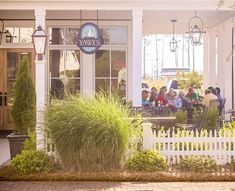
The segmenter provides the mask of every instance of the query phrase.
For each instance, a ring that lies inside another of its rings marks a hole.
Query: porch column
[[[143,10],[133,10],[132,13],[132,42],[131,59],[132,57],[131,67],[129,67],[129,77],[130,79],[128,87],[128,91],[131,91],[131,94],[128,94],[132,97],[128,99],[133,102],[133,106],[142,106],[141,95],[142,86],[141,88],[142,78],[142,24]]]
[[[232,88],[233,90],[232,83],[232,56],[229,58],[232,52],[232,34],[233,20],[229,19],[225,24],[224,37],[224,42],[223,47],[225,52],[224,53],[224,92],[224,96],[226,99],[225,109],[227,112],[227,110],[232,108]]]
[[[47,83],[46,75],[46,68],[47,60],[43,59],[45,60],[41,61],[35,60],[36,68],[35,75],[35,79],[36,99],[36,108],[37,112],[36,123],[36,133],[37,149],[44,149],[44,133],[43,124],[42,126],[44,119],[44,111],[47,100],[46,91],[46,81]],[[44,30],[45,28],[45,17],[46,13],[45,9],[42,9],[38,8],[40,9],[35,9],[35,27],[36,29],[38,25],[41,25]]]
[[[82,63],[83,65],[81,67],[81,89],[82,95],[86,97],[93,96],[95,94],[94,85],[94,60],[95,56],[94,55],[86,54],[81,52]]]
[[[206,34],[204,34],[203,39],[204,43],[203,41],[203,89],[206,89],[209,85],[209,37],[208,30]]]
[[[209,71],[209,84],[207,85],[214,87],[216,84],[216,30],[217,29],[213,28],[209,30],[209,69],[208,67]]]
[[[224,59],[225,61],[224,56],[225,58],[224,50],[223,45],[224,47],[224,23],[218,26],[217,27],[217,33],[218,43],[217,45],[218,49],[217,66],[218,70],[217,79],[217,84],[216,84],[221,90],[221,95],[224,96],[224,68],[225,64]]]

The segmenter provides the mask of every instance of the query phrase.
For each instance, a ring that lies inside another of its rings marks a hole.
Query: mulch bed
[[[235,181],[235,173],[233,172],[226,173],[222,172],[218,173],[193,173],[171,172],[152,172],[154,173],[148,172],[107,172],[79,172],[81,173],[59,171],[51,173],[45,173],[47,172],[42,173],[26,174],[19,174],[16,170],[9,166],[5,166],[0,169],[0,181],[94,181],[127,182],[188,182],[223,181]]]

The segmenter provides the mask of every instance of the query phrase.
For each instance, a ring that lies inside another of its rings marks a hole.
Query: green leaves
[[[181,159],[179,165],[179,169],[186,172],[201,173],[208,173],[216,171],[217,167],[216,162],[215,160],[209,157],[204,156],[192,155],[190,156],[188,156]]]
[[[196,89],[201,89],[201,87],[203,83],[203,79],[202,75],[194,71],[193,71],[189,73],[179,72],[177,74],[178,88],[181,89],[189,89],[187,88],[192,87]]]
[[[46,155],[44,152],[36,150],[23,150],[21,154],[17,155],[16,157],[12,159],[11,164],[21,173],[25,174],[39,172],[45,171],[48,172],[54,169],[55,164],[54,163],[53,159]]]
[[[53,104],[47,108],[45,115],[45,128],[51,133],[53,141],[54,141],[62,163],[65,168],[75,170],[105,170],[118,168],[130,144],[134,142],[133,140],[136,136],[135,132],[138,132],[139,126],[139,120],[132,122],[126,118],[131,117],[131,113],[129,109],[121,105],[120,101],[116,98],[107,96],[102,92],[95,97],[89,98],[85,98],[78,96],[69,96],[63,101],[59,100],[55,100]]]
[[[134,171],[148,171],[152,172],[155,171],[159,171],[166,170],[167,166],[166,159],[162,156],[156,151],[146,151],[142,152],[139,152],[130,157],[126,164],[126,168],[129,170]]]
[[[27,134],[29,128],[32,132],[33,131],[35,130],[36,122],[36,95],[34,86],[30,72],[28,59],[24,58],[17,73],[16,77],[16,81],[14,85],[13,105],[12,108],[11,113],[15,123],[15,130],[17,134]]]

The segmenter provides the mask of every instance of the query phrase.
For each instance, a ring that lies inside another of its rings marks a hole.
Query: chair
[[[209,104],[208,109],[218,109],[218,99],[214,99],[210,100]]]
[[[199,119],[196,123],[192,123],[182,124],[180,123],[176,124],[176,127],[181,129],[192,130],[197,130],[195,129],[201,130],[203,127],[206,117],[208,110],[209,109],[203,106],[202,109],[202,111],[200,113]]]

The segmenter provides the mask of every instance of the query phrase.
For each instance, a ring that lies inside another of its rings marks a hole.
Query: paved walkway
[[[95,182],[73,182],[75,181],[67,182],[68,181],[60,182],[38,182],[34,181],[28,182],[8,182],[0,181],[0,191],[75,191],[90,190],[94,191],[98,190],[119,191],[153,191],[151,190],[158,191],[235,191],[235,182],[226,182],[218,183],[220,182],[200,183],[127,183]]]
[[[9,144],[7,139],[4,139],[0,138],[0,166],[8,160],[10,159],[10,157]]]

